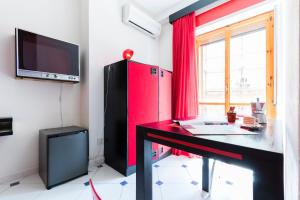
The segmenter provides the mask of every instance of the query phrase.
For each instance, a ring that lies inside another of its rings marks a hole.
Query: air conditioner
[[[153,19],[142,11],[132,5],[128,4],[123,6],[123,23],[127,24],[154,38],[156,38],[160,35],[161,31],[161,24]]]

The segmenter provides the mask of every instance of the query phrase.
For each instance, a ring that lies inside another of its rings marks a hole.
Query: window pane
[[[200,116],[211,117],[217,117],[224,116],[225,114],[225,106],[223,105],[200,105],[199,108],[199,114]]]
[[[200,56],[201,62],[200,73],[199,77],[200,77],[199,97],[201,102],[220,102],[225,103],[225,94],[224,90],[225,86],[225,43],[224,39],[219,41],[207,44],[201,46]]]
[[[257,97],[262,101],[266,101],[266,29],[260,29],[255,31],[254,31],[243,34],[238,35],[231,38],[230,59],[231,66],[230,67],[230,103],[246,103],[255,102]]]

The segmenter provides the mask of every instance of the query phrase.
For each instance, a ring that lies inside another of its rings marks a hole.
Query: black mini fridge
[[[39,135],[39,174],[43,181],[47,189],[51,189],[53,187],[66,182],[74,179],[80,176],[88,174],[89,145],[88,133],[87,129],[82,128],[74,126],[69,126],[71,127],[66,127],[40,130]]]

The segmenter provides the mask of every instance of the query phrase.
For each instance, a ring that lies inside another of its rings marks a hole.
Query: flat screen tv
[[[32,78],[54,80],[76,82],[80,82],[80,75],[79,46],[77,45],[40,35],[19,29],[15,29],[16,53],[16,77],[26,78]]]

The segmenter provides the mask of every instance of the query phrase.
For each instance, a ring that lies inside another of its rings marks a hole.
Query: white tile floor
[[[89,178],[93,179],[96,189],[103,200],[135,200],[135,193],[136,189],[135,184],[135,174],[128,177],[123,176],[108,166],[103,164],[103,167],[88,173],[90,174],[49,190],[46,190],[40,178],[37,174],[19,180],[21,184],[11,187],[8,185],[0,185],[0,199],[3,200],[92,200],[90,187],[85,185]],[[198,158],[191,159],[184,157],[170,156],[153,165],[153,200],[198,200],[205,199],[201,197],[201,172],[202,160]],[[210,200],[252,200],[252,172],[248,170],[228,165],[221,163],[217,163],[215,170],[214,178]]]

